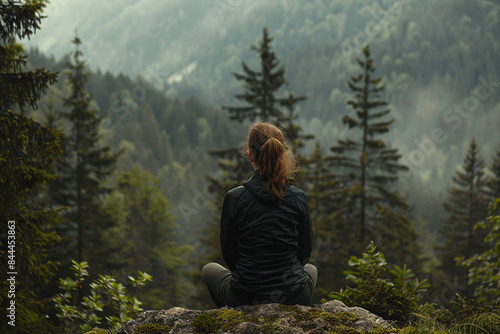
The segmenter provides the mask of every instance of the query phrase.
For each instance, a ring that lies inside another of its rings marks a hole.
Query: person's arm
[[[224,260],[230,271],[232,271],[238,260],[238,249],[236,229],[235,223],[234,216],[235,207],[237,198],[235,198],[234,194],[228,193],[224,198],[221,220],[220,243],[222,256]]]
[[[303,209],[304,213],[303,218],[299,225],[299,229],[298,231],[299,235],[298,244],[298,252],[297,257],[300,263],[303,265],[307,264],[309,262],[312,250],[313,238],[312,223],[309,209],[306,197],[303,194],[303,202],[304,206]]]

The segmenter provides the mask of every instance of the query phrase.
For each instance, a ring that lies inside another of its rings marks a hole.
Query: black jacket
[[[227,193],[224,199],[221,221],[221,229],[220,240],[222,255],[233,276],[231,283],[232,287],[242,299],[247,299],[251,298],[253,302],[259,302],[265,300],[278,301],[283,297],[292,296],[304,288],[307,275],[302,268],[309,260],[312,248],[312,225],[306,196],[302,190],[294,186],[287,187],[282,201],[277,200],[267,190],[267,184],[257,169],[247,182]]]

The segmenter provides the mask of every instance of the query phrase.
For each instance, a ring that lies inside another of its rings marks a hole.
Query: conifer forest
[[[241,149],[253,121],[269,122],[280,128],[301,165],[293,183],[306,193],[313,223],[314,241],[311,262],[319,269],[314,303],[337,299],[350,306],[359,306],[394,322],[397,329],[414,324],[420,333],[500,333],[500,0],[251,0],[143,0],[0,0],[0,302],[0,333],[83,333],[97,326],[114,332],[142,310],[172,308],[209,309],[215,307],[201,278],[201,267],[210,261],[224,265],[219,244],[221,210],[225,193],[247,180],[254,170]],[[483,317],[474,330],[463,326],[463,320]]]

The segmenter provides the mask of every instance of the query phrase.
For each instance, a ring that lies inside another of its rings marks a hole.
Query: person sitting
[[[216,263],[207,263],[202,270],[202,277],[214,302],[217,307],[275,303],[290,305],[311,305],[318,274],[315,266],[309,263],[313,239],[312,224],[306,195],[301,189],[292,185],[288,177],[298,170],[298,165],[291,151],[287,147],[282,133],[276,126],[266,123],[254,123],[250,129],[246,143],[246,152],[254,169],[253,175],[243,185],[229,191],[224,198],[221,219],[220,241],[222,256],[229,270]]]

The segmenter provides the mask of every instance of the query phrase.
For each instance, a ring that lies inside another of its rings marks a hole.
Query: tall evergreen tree
[[[288,113],[283,113],[281,122],[281,129],[285,138],[289,143],[296,152],[297,150],[297,156],[300,161],[306,162],[308,160],[301,154],[300,150],[305,146],[305,141],[309,140],[314,139],[314,135],[308,134],[304,134],[302,127],[298,125],[295,121],[301,116],[295,112],[295,108],[296,104],[305,100],[306,100],[306,96],[300,96],[296,97],[295,95],[290,93],[287,97],[280,99],[280,105],[286,109]]]
[[[496,155],[493,159],[491,166],[488,168],[492,175],[488,179],[487,184],[488,190],[488,194],[492,202],[499,198],[500,198],[500,146],[496,153]],[[492,212],[492,216],[500,215],[500,207],[497,206],[497,209]]]
[[[68,80],[70,95],[64,98],[64,106],[68,109],[60,112],[60,116],[69,123],[69,129],[62,139],[64,157],[58,166],[58,177],[57,181],[52,189],[51,194],[57,203],[67,207],[65,215],[66,223],[62,224],[60,231],[62,236],[67,238],[65,244],[67,248],[65,256],[68,261],[74,259],[78,262],[89,261],[93,250],[98,239],[98,229],[105,228],[98,223],[100,214],[98,208],[99,198],[108,191],[103,181],[111,175],[119,155],[112,153],[110,147],[102,145],[99,127],[102,119],[97,110],[92,108],[92,98],[88,93],[85,87],[89,75],[86,70],[86,63],[81,59],[82,53],[79,48],[82,41],[76,36],[72,42],[75,47],[71,60],[67,64],[69,68]],[[91,268],[97,266],[91,263]]]
[[[356,116],[346,115],[342,120],[350,129],[357,130],[358,140],[348,138],[338,141],[338,145],[332,147],[332,164],[342,179],[343,187],[337,190],[338,198],[343,198],[342,209],[335,213],[337,224],[349,224],[355,227],[360,252],[373,239],[387,256],[389,263],[401,265],[411,263],[412,268],[417,268],[418,247],[416,243],[417,236],[409,216],[410,206],[400,194],[390,185],[397,180],[399,172],[407,170],[405,166],[398,163],[401,156],[396,149],[387,146],[380,136],[388,132],[394,120],[386,118],[390,112],[386,102],[381,99],[380,92],[384,90],[381,79],[374,77],[375,68],[368,44],[363,50],[364,60],[357,59],[362,72],[348,80],[348,85],[356,97],[346,103],[356,111]]]
[[[34,108],[40,98],[40,94],[51,84],[55,82],[57,77],[57,73],[51,73],[42,68],[31,71],[23,71],[23,66],[26,66],[26,56],[24,55],[22,46],[16,43],[15,38],[17,37],[21,39],[32,36],[36,30],[40,28],[39,24],[44,17],[42,15],[43,9],[46,5],[46,1],[38,1],[26,3],[22,3],[14,0],[2,0],[0,3],[0,38],[4,44],[0,46],[1,67],[2,71],[0,73],[1,77],[0,86],[2,93],[1,98],[2,108],[7,109],[17,104],[22,109],[26,104]]]
[[[37,333],[48,332],[48,321],[43,315],[46,311],[45,304],[40,301],[44,296],[42,292],[55,273],[58,264],[49,260],[49,252],[59,240],[58,234],[47,230],[60,219],[57,210],[41,208],[35,205],[33,200],[44,184],[54,179],[50,171],[61,152],[57,138],[59,134],[27,117],[14,111],[27,105],[35,109],[42,93],[57,80],[57,74],[40,69],[25,72],[26,58],[22,53],[24,49],[14,40],[32,36],[39,27],[45,2],[0,1],[0,221],[0,277],[0,302],[2,306],[0,332],[5,333]]]
[[[165,165],[173,160],[168,135],[165,131],[161,131],[155,116],[150,106],[146,105],[143,110],[140,124],[141,126],[142,143],[144,144],[144,150],[150,150],[154,161],[158,167],[154,168],[147,168],[148,170],[155,171],[160,167]]]
[[[340,239],[345,237],[347,233],[341,233],[338,228],[349,227],[349,224],[333,224],[334,218],[331,214],[341,209],[342,202],[334,190],[342,186],[341,181],[332,171],[329,165],[328,157],[324,156],[324,151],[319,142],[316,142],[315,149],[312,155],[303,162],[306,170],[303,181],[306,186],[304,189],[307,194],[313,226],[314,238],[314,245],[311,260],[322,271],[318,278],[315,293],[315,298],[316,302],[320,302],[330,291],[341,289],[344,278],[340,273],[347,269],[345,259],[349,257],[352,253],[347,247],[340,247],[344,241]]]
[[[485,176],[485,165],[474,138],[470,144],[469,149],[462,166],[462,170],[458,170],[452,180],[453,186],[448,189],[448,200],[443,203],[444,209],[449,214],[440,229],[439,235],[443,245],[436,246],[437,255],[441,262],[441,268],[448,277],[453,278],[465,285],[467,274],[467,270],[456,265],[455,258],[460,257],[469,258],[476,254],[482,253],[487,249],[484,240],[487,233],[483,230],[474,230],[474,225],[485,220],[488,214],[488,206],[489,202],[487,184],[487,180]]]
[[[258,119],[264,122],[271,122],[279,127],[283,112],[278,108],[279,98],[275,95],[285,82],[285,68],[280,63],[271,47],[272,39],[269,34],[267,28],[264,28],[262,40],[257,47],[252,44],[251,49],[259,53],[261,67],[260,71],[255,71],[248,67],[244,60],[242,63],[244,74],[232,72],[233,76],[239,81],[243,81],[245,85],[243,93],[235,95],[236,99],[246,102],[246,106],[231,107],[227,106],[221,107],[230,112],[230,119],[237,120],[241,122],[248,118],[251,121]]]
[[[153,280],[145,290],[141,291],[141,300],[147,308],[167,308],[186,304],[188,285],[182,277],[182,267],[185,263],[187,252],[192,251],[191,247],[178,245],[175,241],[175,233],[177,228],[176,217],[170,214],[170,202],[166,199],[158,185],[160,180],[152,176],[149,172],[134,168],[129,172],[122,172],[117,176],[114,191],[104,196],[100,207],[115,223],[114,227],[103,231],[102,241],[105,245],[100,247],[99,255],[104,259],[106,268],[112,268],[122,276],[127,277],[138,270],[147,272],[153,276]]]
[[[500,198],[498,198],[490,205],[489,217],[486,218],[486,221],[480,222],[475,225],[475,229],[486,229],[487,233],[484,240],[486,250],[482,253],[475,254],[471,257],[467,259],[461,258],[457,259],[458,264],[468,268],[468,283],[474,287],[474,297],[478,302],[495,303],[500,302],[500,275],[498,275],[498,269],[500,266],[500,252],[497,250],[500,249],[500,216],[494,216],[490,214],[493,212],[499,212]]]

